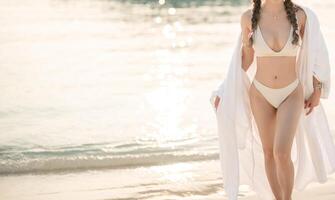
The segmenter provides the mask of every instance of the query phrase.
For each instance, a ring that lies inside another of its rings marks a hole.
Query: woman
[[[241,17],[241,33],[225,80],[216,91],[212,92],[211,101],[217,114],[220,146],[220,157],[224,180],[224,187],[230,199],[237,199],[238,187],[240,182],[248,184],[264,199],[291,200],[293,188],[302,189],[313,180],[323,182],[327,179],[327,175],[335,170],[335,149],[320,98],[328,98],[330,85],[330,71],[328,53],[319,25],[318,19],[313,11],[306,7],[295,4],[290,0],[254,0],[252,9],[245,11]],[[257,67],[252,83],[249,82],[248,73],[256,61]],[[239,168],[244,172],[241,176]],[[294,143],[296,148],[292,149]]]

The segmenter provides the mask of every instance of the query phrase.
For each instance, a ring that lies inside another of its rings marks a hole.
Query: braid
[[[295,4],[290,0],[284,0],[284,5],[287,16],[287,18],[293,27],[293,34],[292,32],[293,37],[292,44],[297,44],[299,40],[298,29],[298,24],[296,16],[296,11],[297,13],[298,9],[302,9],[297,5]],[[260,18],[261,0],[253,0],[252,16],[251,20],[252,24],[252,32],[254,32],[256,30],[258,22]],[[253,44],[253,37],[251,37],[249,38],[250,44]]]
[[[252,19],[251,17],[252,27],[252,32],[255,32],[260,16],[261,0],[253,0]],[[251,46],[253,43],[253,37],[252,37],[249,38],[250,44]]]
[[[286,0],[284,1],[284,5],[287,15],[287,17],[293,27],[294,31],[293,32],[293,37],[292,44],[297,44],[299,40],[299,36],[297,32],[298,32],[298,24],[296,16],[296,13],[300,7],[299,7],[290,0]]]

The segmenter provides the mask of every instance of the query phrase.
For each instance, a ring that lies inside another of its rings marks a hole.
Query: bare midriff
[[[297,78],[296,69],[295,70],[296,64],[296,57],[294,56],[268,56],[266,57],[258,57],[256,58],[257,62],[257,70],[255,76],[256,79],[260,82],[269,87],[274,88],[281,88],[286,86],[292,82]]]

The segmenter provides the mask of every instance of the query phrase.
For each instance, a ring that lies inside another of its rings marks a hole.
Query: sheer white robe
[[[274,199],[266,177],[263,152],[256,124],[251,111],[248,92],[251,82],[256,70],[256,65],[254,61],[246,73],[241,67],[242,59],[242,35],[240,32],[228,68],[228,72],[225,78],[218,88],[211,92],[210,102],[216,116],[220,151],[220,160],[223,177],[223,185],[229,200],[236,200],[238,196],[239,184],[247,184],[258,194],[261,199]],[[321,102],[309,115],[305,115],[306,110],[302,112],[292,148],[292,159],[294,164],[295,176],[294,189],[303,190],[311,181],[326,182],[328,174],[334,172],[335,166],[335,148],[329,127],[326,115]],[[306,6],[300,5],[304,10],[307,16],[303,40],[300,50],[297,57],[297,63],[299,71],[297,71],[298,77],[303,86],[304,92],[304,98],[307,99],[313,93],[313,75],[323,83],[323,88],[321,94],[321,98],[328,98],[330,89],[330,67],[328,51],[320,26],[318,18],[314,11],[310,8]],[[215,110],[214,101],[217,95],[221,97],[221,100],[217,110]]]

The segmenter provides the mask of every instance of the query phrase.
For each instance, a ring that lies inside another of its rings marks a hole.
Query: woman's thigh
[[[275,137],[274,148],[275,152],[287,154],[291,152],[292,143],[298,126],[299,121],[304,104],[303,90],[300,82],[297,87],[281,104],[277,109],[276,132]]]
[[[273,149],[275,132],[276,118],[276,110],[263,96],[255,87],[254,84],[252,84],[249,91],[250,100],[251,108],[258,130],[261,140],[264,153],[272,153]]]

